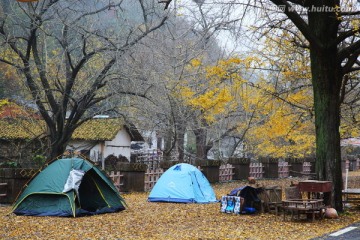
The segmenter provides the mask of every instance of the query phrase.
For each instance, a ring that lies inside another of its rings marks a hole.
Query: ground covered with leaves
[[[353,207],[342,213],[338,219],[327,219],[311,221],[290,221],[290,217],[285,222],[282,215],[276,216],[270,213],[261,213],[250,215],[237,215],[220,213],[220,203],[208,204],[191,204],[153,203],[147,202],[148,193],[132,193],[123,195],[129,207],[124,211],[117,213],[75,218],[51,217],[34,217],[16,216],[10,213],[11,206],[0,206],[0,239],[105,239],[164,239],[168,240],[173,239],[260,239],[310,239],[337,230],[360,220],[360,211]],[[213,185],[218,199],[233,189],[247,184],[245,182],[236,181],[232,182]],[[289,186],[294,179],[283,179],[281,180],[262,180],[257,183],[264,185],[270,185]]]

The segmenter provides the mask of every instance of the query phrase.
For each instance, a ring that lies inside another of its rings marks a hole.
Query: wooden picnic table
[[[328,196],[327,201],[328,202],[322,202],[326,205],[330,205],[329,201],[333,185],[331,181],[308,180],[307,180],[303,181],[299,181],[298,185],[300,193],[307,193],[307,198],[310,199],[320,199],[324,201],[325,196]]]
[[[328,193],[332,191],[332,182],[330,181],[323,181],[311,180],[308,180],[304,181],[299,181],[298,185],[300,193],[301,192],[307,192],[308,199],[312,199],[314,198],[319,199],[320,197],[320,193]]]
[[[321,211],[323,207],[323,200],[321,199],[293,199],[291,200],[284,200],[282,201],[282,205],[284,216],[284,221],[287,212],[291,212],[291,220],[295,219],[294,218],[294,215],[297,215],[298,219],[300,219],[300,214],[311,214],[312,216],[312,221],[315,220],[315,215],[316,213],[320,213]],[[320,218],[321,218],[321,214],[320,214]]]

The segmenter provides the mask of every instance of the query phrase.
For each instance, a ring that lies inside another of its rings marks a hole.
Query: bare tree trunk
[[[177,143],[178,157],[178,161],[180,162],[184,162],[184,153],[185,137],[185,133],[186,127],[185,123],[182,123],[177,126]]]
[[[195,136],[196,144],[196,158],[200,160],[204,160],[207,159],[207,154],[209,150],[207,144],[207,127],[208,127],[205,119],[201,119],[198,127],[196,128],[198,129],[193,130]]]
[[[166,161],[170,161],[171,159],[171,152],[173,148],[173,130],[172,132],[169,128],[166,134],[165,133],[164,143],[163,160]]]

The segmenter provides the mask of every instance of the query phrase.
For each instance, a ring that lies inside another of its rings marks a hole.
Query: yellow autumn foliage
[[[0,99],[0,109],[1,111],[2,107],[8,105],[9,103],[8,99]]]
[[[250,69],[253,65],[260,66],[264,65],[255,56],[242,59],[234,58],[219,61],[216,66],[205,66],[199,61],[192,61],[192,67],[196,66],[196,71],[203,67],[203,81],[192,79],[187,80],[185,84],[178,88],[184,103],[201,112],[201,116],[210,124],[215,122],[236,110],[243,112],[244,117],[237,125],[238,132],[244,132],[249,126],[249,121],[253,121],[245,139],[252,152],[258,155],[277,157],[303,157],[313,153],[315,146],[315,137],[313,123],[308,110],[312,105],[312,96],[309,88],[295,88],[286,92],[286,94],[279,94],[273,83],[263,76],[259,75],[258,79],[250,81],[243,78],[244,72]],[[295,60],[297,69],[290,71],[291,66],[287,65],[279,76],[278,82],[287,86],[297,85],[292,82],[309,77],[308,67]],[[201,84],[194,84],[197,80]]]
[[[254,153],[258,155],[276,157],[303,157],[314,153],[315,145],[315,133],[314,120],[312,112],[313,100],[311,85],[311,75],[308,57],[308,50],[303,50],[299,51],[294,44],[294,36],[285,31],[280,31],[275,35],[266,34],[265,44],[260,53],[268,60],[263,62],[262,66],[267,69],[273,70],[265,75],[260,77],[255,84],[257,94],[252,94],[253,97],[251,101],[247,101],[248,105],[245,109],[252,109],[257,108],[257,118],[258,124],[250,129],[246,137],[247,143]],[[295,40],[302,41],[300,38]]]
[[[250,128],[248,140],[254,144],[256,144],[256,153],[261,156],[282,157],[303,157],[313,153],[315,146],[315,138],[313,125],[301,120],[298,115],[290,113],[287,106],[283,105],[277,109],[266,119],[264,124],[258,126],[251,129]]]
[[[198,74],[194,77],[183,81],[183,83],[176,88],[177,97],[183,100],[186,105],[191,106],[194,110],[202,112],[201,117],[205,119],[209,123],[213,123],[220,115],[226,115],[229,111],[233,110],[236,104],[235,100],[236,96],[235,92],[239,83],[244,82],[236,72],[236,70],[243,61],[238,58],[233,58],[226,60],[221,60],[216,66],[204,66],[200,59],[196,59],[192,60],[188,69],[190,72],[192,67],[194,72],[200,72],[203,74]],[[229,80],[237,83],[235,84],[229,84]],[[203,81],[198,81],[199,77],[203,79]]]
[[[344,104],[341,107],[341,117],[340,134],[341,138],[359,138],[360,136],[360,117],[359,98],[358,93],[359,92],[356,91],[352,92],[348,92],[345,96],[344,100]],[[348,80],[355,79],[359,78],[357,73],[353,73],[347,76]],[[347,90],[353,87],[354,86],[350,86]]]
[[[358,123],[360,122],[360,113],[352,114],[350,115],[345,112],[342,116],[342,119],[340,127],[340,134],[341,138],[353,138],[360,137],[360,127]]]
[[[191,66],[194,67],[200,67],[202,63],[203,62],[199,59],[194,59],[190,61]]]

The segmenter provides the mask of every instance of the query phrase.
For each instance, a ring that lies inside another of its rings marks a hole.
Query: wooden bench
[[[0,183],[0,188],[7,188],[7,185],[9,184],[5,183]],[[0,197],[6,197],[7,195],[6,191],[5,193],[0,193]]]
[[[346,190],[342,190],[343,199],[343,203],[360,203],[360,189],[344,189]]]
[[[323,200],[321,199],[295,199],[291,200],[285,200],[282,202],[282,206],[284,214],[284,221],[285,219],[286,212],[291,212],[291,221],[292,219],[293,221],[295,213],[297,216],[299,220],[300,218],[300,214],[307,214],[305,215],[311,214],[313,222],[315,219],[315,215],[316,213],[321,213],[322,210],[324,206],[323,204]],[[322,217],[321,214],[320,214],[320,218]]]

